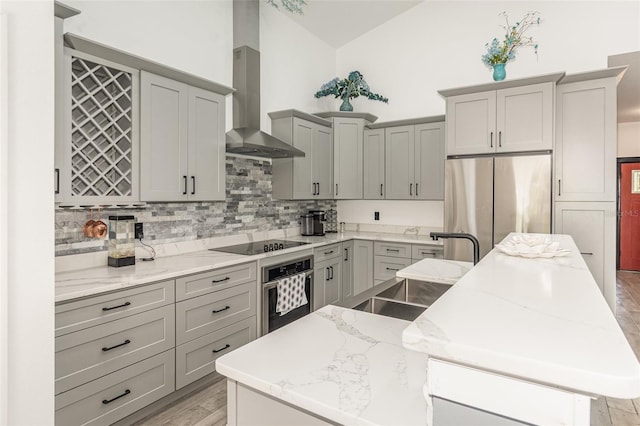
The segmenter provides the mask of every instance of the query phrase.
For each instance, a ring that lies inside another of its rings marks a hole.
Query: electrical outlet
[[[376,211],[375,213],[374,211],[374,220],[380,220],[380,213]]]
[[[143,229],[143,223],[141,222],[139,223],[135,223],[135,234],[134,238],[136,239],[140,239],[144,238]]]

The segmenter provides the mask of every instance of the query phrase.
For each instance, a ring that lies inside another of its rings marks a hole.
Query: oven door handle
[[[273,281],[263,284],[263,288],[264,290],[268,290],[277,286],[278,282],[277,279],[276,281]],[[309,273],[305,272],[305,281],[308,277],[308,274]]]

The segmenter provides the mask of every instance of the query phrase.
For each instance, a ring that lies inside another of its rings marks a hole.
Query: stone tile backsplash
[[[272,183],[271,162],[235,157],[226,157],[226,200],[215,202],[195,202],[149,203],[146,207],[134,208],[108,208],[101,211],[101,218],[106,224],[109,215],[134,215],[137,222],[144,222],[144,242],[151,244],[160,244],[230,235],[291,228],[298,226],[299,216],[309,210],[336,208],[336,202],[332,200],[310,200],[298,201],[276,200],[272,199]],[[59,256],[104,251],[108,250],[108,239],[95,239],[85,237],[82,231],[84,225],[91,217],[90,210],[70,209],[57,209],[55,215],[55,255]],[[97,213],[94,209],[94,219],[97,219]]]

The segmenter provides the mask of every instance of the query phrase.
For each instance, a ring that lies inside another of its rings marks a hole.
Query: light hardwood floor
[[[208,387],[173,403],[160,412],[156,413],[137,422],[134,426],[226,426],[226,381],[222,379]],[[617,300],[616,317],[636,356],[640,358],[640,272],[622,272],[617,273]],[[592,426],[617,426],[640,425],[640,398],[632,400],[624,400],[612,398],[600,398],[592,402]]]

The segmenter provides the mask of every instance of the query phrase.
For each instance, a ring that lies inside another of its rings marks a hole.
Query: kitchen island
[[[218,359],[217,370],[229,379],[229,425],[264,424],[559,424],[589,425],[591,399],[600,395],[621,398],[640,397],[640,365],[571,238],[565,235],[548,235],[570,253],[565,256],[535,259],[509,256],[494,250],[457,282],[413,323],[329,306]]]
[[[599,395],[629,399],[640,396],[640,365],[571,237],[564,235],[547,235],[549,239],[570,252],[566,256],[549,258],[526,258],[507,255],[495,249],[403,331],[403,346],[428,355],[428,378],[424,389],[429,409],[429,424],[487,421],[502,424],[513,424],[519,422],[538,424],[590,424],[590,397]]]

